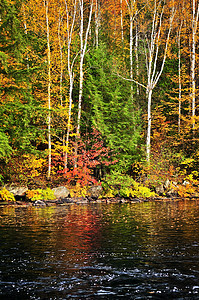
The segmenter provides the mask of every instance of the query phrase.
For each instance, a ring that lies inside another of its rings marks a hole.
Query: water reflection
[[[153,202],[134,204],[110,204],[74,205],[44,208],[30,207],[26,208],[8,207],[0,206],[0,299],[113,299],[156,299],[196,299],[199,291],[199,216],[198,201],[185,201],[171,202]]]

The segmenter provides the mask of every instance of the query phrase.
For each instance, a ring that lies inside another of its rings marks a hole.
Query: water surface
[[[129,204],[103,204],[73,205],[43,208],[33,207],[11,207],[0,206],[0,299],[91,299],[199,299],[199,203],[195,201],[180,201],[152,202]]]

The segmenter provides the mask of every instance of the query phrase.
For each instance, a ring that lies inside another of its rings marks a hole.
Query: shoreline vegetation
[[[161,201],[185,199],[193,200],[194,199],[199,199],[199,194],[198,187],[191,182],[185,181],[181,184],[167,180],[162,184],[158,185],[152,190],[145,186],[134,181],[129,182],[127,180],[122,184],[116,181],[110,185],[103,184],[82,187],[77,185],[69,188],[63,185],[62,186],[42,188],[28,188],[28,186],[16,185],[14,184],[2,186],[0,190],[0,205],[34,206],[42,206],[40,207],[50,206],[74,204],[101,203],[137,203],[151,201]]]

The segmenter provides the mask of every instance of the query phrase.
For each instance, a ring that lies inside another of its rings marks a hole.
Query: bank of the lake
[[[196,185],[195,181],[186,181],[184,180],[180,182],[171,181],[168,179],[162,184],[158,183],[149,185],[147,186],[142,183],[137,182],[131,178],[123,176],[118,179],[115,176],[112,181],[101,183],[97,185],[83,186],[77,184],[73,186],[67,186],[63,185],[47,187],[48,186],[42,188],[35,185],[17,185],[13,183],[1,187],[0,192],[0,201],[3,205],[10,204],[18,205],[41,206],[66,205],[69,204],[82,204],[95,202],[100,203],[137,203],[146,201],[169,200],[167,199],[177,200],[182,198],[191,199],[199,199],[199,192],[198,185]]]

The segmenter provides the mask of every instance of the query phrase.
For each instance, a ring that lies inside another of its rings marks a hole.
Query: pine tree
[[[123,171],[128,171],[131,165],[139,155],[140,150],[138,146],[140,139],[140,130],[141,130],[139,114],[136,110],[131,100],[131,91],[128,84],[114,74],[113,65],[113,61],[109,54],[108,54],[105,46],[101,46],[91,54],[89,59],[90,67],[87,83],[87,87],[91,101],[92,109],[91,119],[94,126],[96,128],[101,132],[106,141],[106,144],[113,150],[118,161],[118,168]]]
[[[36,133],[34,124],[36,115],[36,104],[33,99],[30,82],[31,69],[27,67],[26,53],[28,39],[23,27],[20,13],[21,7],[21,3],[17,1],[13,3],[3,0],[0,3],[0,80],[0,122],[1,140],[4,139],[4,147],[6,147],[8,151],[0,150],[6,155],[6,153],[10,153],[11,147],[15,150],[20,152],[29,151],[32,147],[34,149],[32,141],[35,141]],[[2,142],[0,146],[1,149]]]

